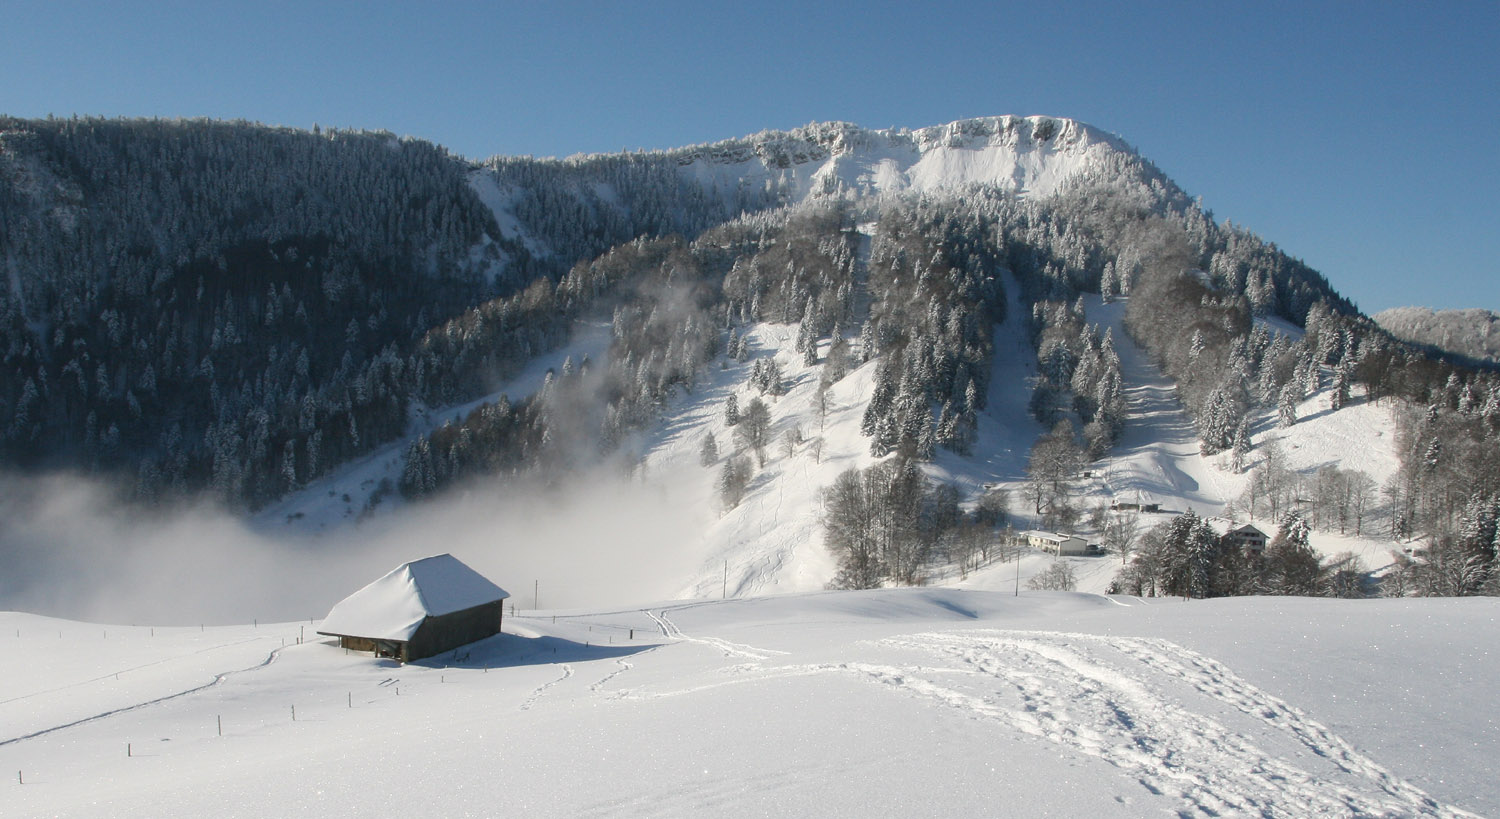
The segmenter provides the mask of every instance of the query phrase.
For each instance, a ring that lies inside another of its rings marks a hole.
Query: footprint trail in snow
[[[683,634],[664,614],[652,616],[669,639],[705,644],[744,662],[721,670],[720,680],[668,691],[631,691],[627,698],[674,697],[771,680],[832,674],[851,676],[977,719],[996,722],[1013,732],[1112,764],[1150,793],[1181,801],[1183,815],[1288,817],[1405,816],[1461,817],[1474,815],[1440,803],[1364,755],[1329,729],[1289,704],[1245,681],[1223,664],[1167,640],[1038,631],[979,630],[914,634],[863,643],[873,662],[775,663],[775,651]],[[896,662],[891,651],[924,655],[920,662]]]
[[[919,668],[846,667],[871,680],[944,705],[968,711],[976,718],[998,720],[1026,734],[1103,760],[1129,773],[1149,792],[1181,798],[1192,812],[1208,815],[1311,816],[1468,816],[1472,814],[1440,804],[1365,756],[1329,730],[1285,702],[1249,684],[1220,663],[1165,640],[1048,632],[986,630],[920,634],[882,640],[881,645],[936,655],[956,664],[939,682]],[[974,673],[955,677],[958,668]]]

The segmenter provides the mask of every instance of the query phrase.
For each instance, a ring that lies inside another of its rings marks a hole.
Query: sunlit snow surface
[[[176,629],[92,625],[19,614],[0,614],[8,670],[0,681],[0,765],[16,774],[2,789],[0,816],[406,816],[997,815],[1444,816],[1500,810],[1500,793],[1489,767],[1500,747],[1489,683],[1500,673],[1500,656],[1474,647],[1475,636],[1493,632],[1500,604],[1492,600],[1334,601],[1257,598],[1183,603],[1060,593],[888,590],[665,604],[603,612],[528,612],[508,618],[506,634],[410,667],[346,652],[313,634],[314,623]]]

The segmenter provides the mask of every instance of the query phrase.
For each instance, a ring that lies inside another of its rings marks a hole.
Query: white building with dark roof
[[[1091,548],[1084,538],[1075,535],[1033,530],[1021,533],[1030,547],[1048,551],[1058,556],[1080,556],[1098,553],[1097,547]]]

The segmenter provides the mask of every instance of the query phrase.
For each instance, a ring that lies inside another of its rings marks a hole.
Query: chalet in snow
[[[320,626],[317,633],[338,638],[342,647],[409,662],[428,657],[495,635],[501,631],[504,601],[510,594],[449,554],[441,554],[402,565],[336,604]]]
[[[1059,556],[1077,556],[1092,555],[1100,553],[1099,546],[1088,544],[1084,538],[1074,535],[1032,530],[1023,533],[1029,546],[1047,551]]]
[[[1227,540],[1241,547],[1246,554],[1262,554],[1266,548],[1269,539],[1267,534],[1252,524],[1247,523],[1229,531],[1226,536]]]

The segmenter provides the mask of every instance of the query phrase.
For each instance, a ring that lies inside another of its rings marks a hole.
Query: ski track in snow
[[[633,664],[623,659],[616,659],[615,662],[620,667],[604,676],[590,685],[590,692],[599,693],[604,686],[622,674],[634,668]]]
[[[1124,329],[1125,298],[1105,306],[1093,297],[1089,300],[1090,320],[1113,331],[1115,349],[1120,359],[1122,380],[1129,410],[1124,430],[1102,467],[1104,491],[1110,498],[1126,502],[1161,503],[1173,512],[1186,510],[1173,508],[1182,503],[1204,513],[1217,514],[1228,497],[1214,470],[1202,459],[1197,433],[1178,399],[1175,384],[1160,371],[1147,352],[1137,346]]]
[[[785,655],[789,652],[770,649],[765,649],[711,637],[698,637],[685,635],[670,619],[664,609],[660,614],[648,611],[644,612],[656,623],[664,637],[676,641],[696,643],[708,646],[722,652],[727,657],[737,657],[752,660],[764,661],[775,655]]]

